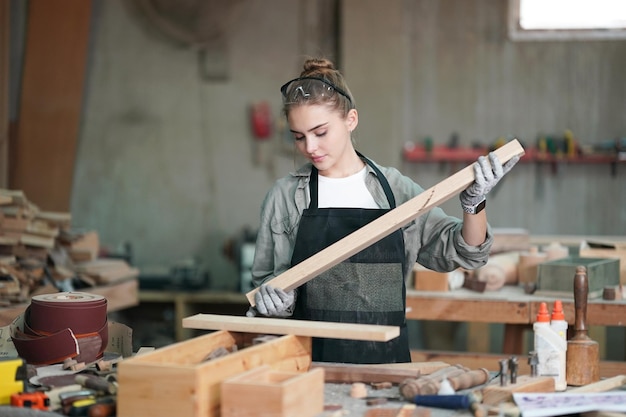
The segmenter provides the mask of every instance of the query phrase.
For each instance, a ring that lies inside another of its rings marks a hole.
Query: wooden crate
[[[268,342],[255,345],[249,345],[256,334],[231,332],[222,330],[157,349],[152,352],[126,359],[118,364],[118,381],[117,412],[118,417],[135,417],[139,416],[162,417],[216,417],[220,415],[220,405],[221,383],[227,378],[263,365],[269,365],[273,370],[289,372],[303,372],[308,370],[311,364],[311,338],[306,336],[285,335]],[[218,348],[223,348],[232,352],[228,354],[205,362],[206,357]],[[237,346],[237,350],[233,352],[233,346]]]
[[[626,243],[612,242],[586,242],[581,247],[578,254],[582,257],[597,258],[615,258],[619,260],[620,278],[620,282],[622,285],[626,285]]]
[[[324,411],[324,370],[320,368],[314,369],[305,373],[273,371],[269,366],[262,366],[230,378],[222,383],[221,417],[313,417]]]
[[[573,256],[563,258],[539,264],[537,287],[536,295],[570,298],[574,297],[574,288],[573,284],[577,266],[586,266],[588,282],[588,298],[596,298],[601,297],[605,286],[615,286],[619,284],[619,259],[591,258]]]

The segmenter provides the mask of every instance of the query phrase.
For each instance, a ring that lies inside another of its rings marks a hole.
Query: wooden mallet
[[[588,293],[588,284],[587,271],[584,266],[577,266],[574,281],[575,325],[574,334],[567,344],[566,361],[566,377],[568,385],[577,386],[585,385],[599,381],[599,344],[588,336],[588,329],[586,323],[586,316]]]

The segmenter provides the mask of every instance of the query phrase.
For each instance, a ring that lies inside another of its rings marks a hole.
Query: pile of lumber
[[[98,234],[94,231],[79,231],[71,229],[71,213],[44,211],[27,199],[23,191],[0,189],[0,306],[26,302],[35,294],[81,289],[98,285],[104,285],[125,279],[137,277],[139,272],[136,268],[132,268],[124,259],[100,258],[100,246]]]

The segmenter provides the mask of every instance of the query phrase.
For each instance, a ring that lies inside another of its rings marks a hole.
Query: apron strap
[[[389,204],[391,209],[396,209],[396,201],[390,186],[386,178],[378,168],[371,160],[360,153],[360,152],[356,151],[359,156],[366,161],[366,162],[376,173],[387,198]]]
[[[396,201],[390,186],[386,178],[375,164],[368,158],[363,155],[358,151],[356,151],[357,155],[361,158],[373,169],[377,176],[386,196],[390,209],[396,209]],[[319,173],[316,167],[313,164],[309,181],[310,199],[309,209],[318,209],[318,177]]]

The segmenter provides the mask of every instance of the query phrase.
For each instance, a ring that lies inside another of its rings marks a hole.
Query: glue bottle
[[[550,324],[552,328],[565,340],[567,340],[567,336],[568,324],[565,319],[561,300],[555,300],[553,307]]]
[[[538,359],[537,372],[538,376],[552,376],[555,381],[555,391],[562,391],[566,390],[567,386],[565,371],[566,367],[566,355],[567,343],[565,338],[561,337],[557,331],[551,327],[550,316],[546,303],[542,302],[533,327],[534,333],[534,349],[537,354]]]

